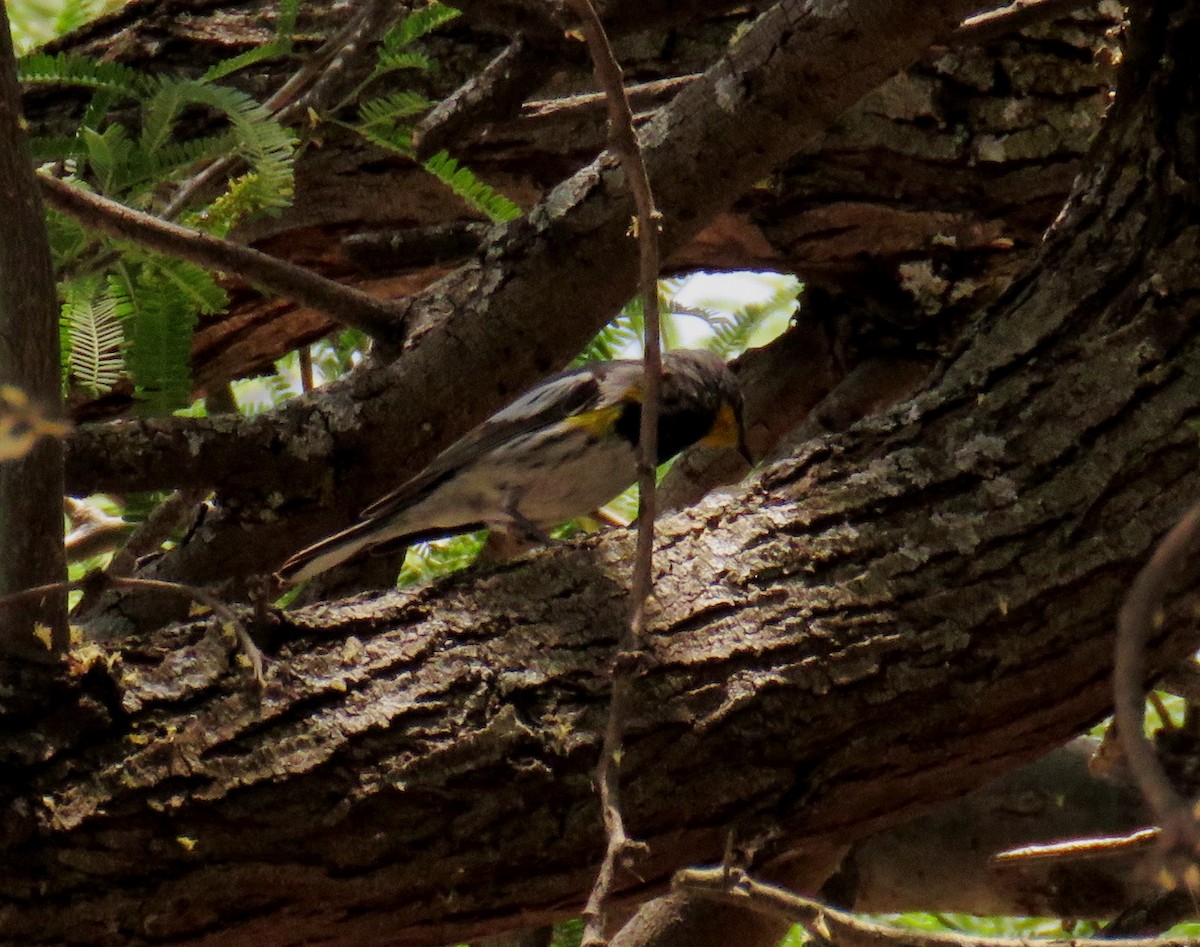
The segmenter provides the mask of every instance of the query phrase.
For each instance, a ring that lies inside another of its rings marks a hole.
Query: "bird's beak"
[[[738,442],[737,447],[738,452],[750,467],[753,467],[755,462],[745,441],[744,432],[739,430]]]

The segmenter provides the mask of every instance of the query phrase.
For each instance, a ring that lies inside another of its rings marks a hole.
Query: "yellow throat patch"
[[[728,401],[724,401],[721,405],[713,424],[708,434],[699,441],[702,445],[714,447],[739,448],[741,434],[737,418],[732,405]]]

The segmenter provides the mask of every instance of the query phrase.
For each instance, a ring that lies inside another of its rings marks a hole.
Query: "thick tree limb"
[[[321,508],[294,501],[268,511],[270,524],[248,521],[235,509],[225,527],[218,524],[156,563],[155,575],[204,583],[234,574],[267,570],[299,544],[342,527],[372,497],[383,471],[394,480],[416,470],[453,435],[476,423],[545,370],[565,363],[630,295],[636,283],[637,250],[624,236],[632,210],[618,170],[602,159],[557,188],[526,220],[499,229],[474,262],[413,299],[410,311],[416,335],[399,364],[359,372],[313,399],[300,401],[244,426],[200,425],[168,421],[83,434],[72,443],[67,462],[71,485],[81,492],[122,489],[133,466],[144,490],[147,470],[161,470],[173,484],[197,485],[195,478],[251,483],[267,494],[282,486],[272,471],[286,472],[286,496],[315,498],[331,486],[336,505]],[[853,9],[782,5],[757,23],[703,78],[685,89],[643,132],[645,158],[663,214],[663,251],[681,246],[764,174],[810,140],[854,100],[921,52],[937,32],[950,29],[971,4],[885,3]]]
[[[653,892],[678,864],[719,858],[731,828],[739,845],[776,858],[861,837],[1043,752],[1107,710],[1113,615],[1146,552],[1192,501],[1197,483],[1193,432],[1200,386],[1195,151],[1183,146],[1196,122],[1187,55],[1200,26],[1200,9],[1145,14],[1103,147],[1035,270],[992,312],[932,389],[884,417],[804,448],[732,493],[661,522],[656,601],[626,740],[627,818],[652,851],[630,896]],[[29,942],[180,941],[209,933],[263,942],[444,943],[499,927],[520,912],[525,924],[576,908],[601,844],[590,779],[609,682],[602,666],[623,624],[629,537],[616,533],[419,591],[314,608],[282,618],[274,683],[260,699],[228,674],[229,644],[202,622],[129,643],[110,672],[100,661],[79,685],[90,700],[47,719],[31,734],[4,735],[0,750],[13,767],[3,842],[11,869],[0,882],[0,935]],[[1153,675],[1182,660],[1198,643],[1197,594],[1169,596],[1148,657]],[[1195,589],[1193,562],[1179,587]]]

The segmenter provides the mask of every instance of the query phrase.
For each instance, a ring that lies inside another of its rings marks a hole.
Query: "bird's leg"
[[[548,544],[552,541],[548,533],[522,513],[519,508],[520,494],[514,492],[509,495],[505,504],[504,511],[510,522],[506,530],[519,540],[533,544]]]

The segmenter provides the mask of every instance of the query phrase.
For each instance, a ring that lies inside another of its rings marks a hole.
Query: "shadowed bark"
[[[1200,340],[1195,316],[1195,155],[1178,144],[1197,117],[1177,84],[1195,80],[1136,63],[1180,62],[1173,45],[1193,42],[1196,19],[1150,17],[1097,160],[1035,269],[988,315],[930,390],[885,416],[807,446],[729,493],[662,521],[655,609],[625,749],[630,829],[652,847],[630,892],[649,893],[679,864],[720,857],[728,830],[765,857],[862,837],[1047,750],[1107,710],[1113,611],[1152,542],[1193,499]],[[569,914],[586,888],[600,841],[590,777],[608,688],[604,664],[622,621],[629,536],[621,532],[448,580],[424,591],[321,606],[283,617],[276,634],[286,642],[261,700],[228,667],[230,645],[205,621],[126,645],[111,673],[98,664],[84,681],[116,716],[109,730],[87,741],[48,727],[41,762],[22,778],[25,818],[16,824],[3,934],[36,942],[102,942],[114,925],[128,941],[186,939],[211,928],[277,945],[324,937],[362,943],[443,943],[505,925]],[[1150,658],[1161,671],[1196,646],[1195,595],[1175,596]],[[146,918],[133,905],[162,905]]]
[[[1155,540],[1194,501],[1200,355],[1195,81],[1188,59],[1200,36],[1197,4],[1178,2],[1143,7],[1117,102],[1093,160],[1036,265],[976,322],[928,390],[883,416],[798,447],[747,482],[662,521],[655,605],[625,742],[626,817],[651,854],[624,883],[630,901],[658,892],[676,866],[721,858],[728,837],[769,865],[817,856],[903,820],[1043,753],[1107,712],[1112,620],[1125,588]],[[608,694],[607,663],[623,623],[631,536],[620,530],[493,569],[476,569],[421,591],[352,599],[277,616],[268,688],[260,696],[232,659],[234,644],[206,619],[144,633],[77,659],[70,692],[0,721],[0,757],[4,762],[0,939],[27,944],[191,943],[242,939],[256,943],[439,944],[575,913],[587,890],[602,841],[591,780]],[[395,368],[363,372],[331,393],[325,406],[385,399],[429,384],[451,348],[453,315],[421,336]],[[1149,657],[1157,674],[1197,647],[1196,593],[1174,595]],[[227,570],[270,554],[226,525]],[[300,432],[310,407],[280,412]],[[527,258],[513,251],[496,266],[505,275]],[[584,262],[575,291],[600,278]],[[622,274],[620,240],[605,273]],[[526,360],[550,357],[549,341]]]
[[[327,387],[317,398],[301,399],[250,421],[222,418],[126,422],[79,435],[68,455],[68,488],[83,491],[128,489],[132,472],[140,487],[220,483],[219,510],[184,543],[148,567],[147,576],[210,583],[269,571],[300,545],[344,525],[388,484],[416,472],[435,451],[550,368],[564,364],[631,294],[636,282],[636,244],[626,236],[632,209],[620,171],[604,156],[562,183],[526,218],[498,228],[472,262],[408,301],[413,337],[399,361],[365,368]],[[645,157],[663,219],[663,252],[685,244],[754,182],[801,148],[855,100],[925,49],[934,35],[950,30],[971,4],[880,4],[850,11],[780,7],[759,20],[701,79],[685,88],[642,132]],[[114,611],[113,628],[163,620],[162,608],[133,601]],[[904,31],[891,27],[904,10]]]

